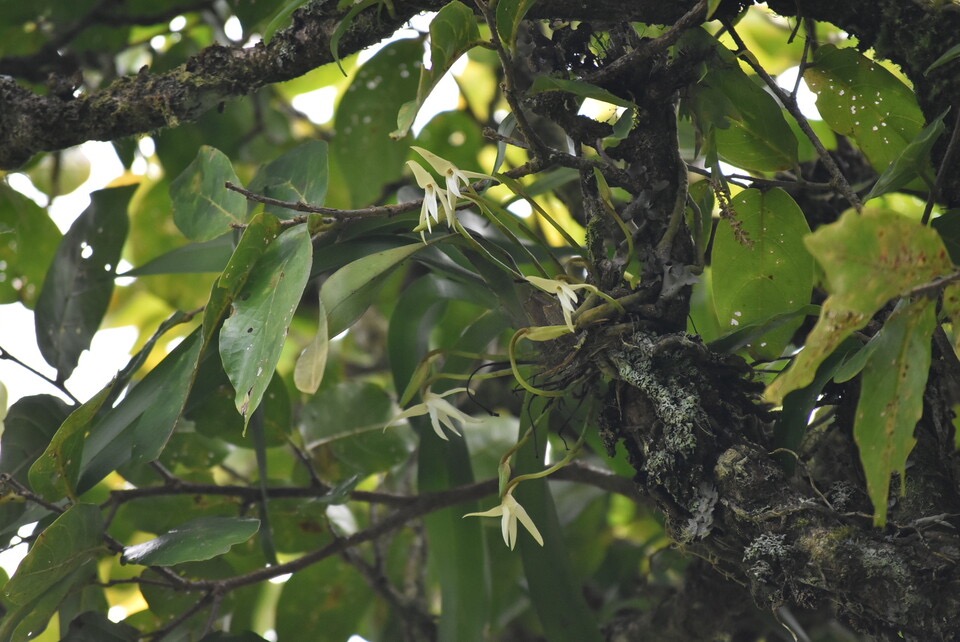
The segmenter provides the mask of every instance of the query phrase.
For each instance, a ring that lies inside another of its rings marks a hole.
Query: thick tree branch
[[[90,140],[113,140],[126,136],[143,134],[194,120],[222,102],[254,92],[263,86],[295,78],[334,60],[329,41],[346,12],[337,12],[335,1],[315,0],[296,12],[291,27],[278,33],[271,41],[247,48],[212,45],[172,71],[155,75],[145,68],[138,74],[117,79],[106,88],[74,98],[36,94],[10,77],[0,77],[0,169],[16,169],[38,152],[62,149]],[[589,3],[564,0],[538,2],[529,16],[574,19],[604,19],[611,15],[653,23],[671,23],[696,3],[689,1],[665,3],[649,0],[626,5],[618,0],[601,0]],[[437,10],[447,2],[439,0],[394,1],[394,15],[375,6],[359,14],[339,40],[339,56],[346,56],[388,37],[413,16],[425,10]]]

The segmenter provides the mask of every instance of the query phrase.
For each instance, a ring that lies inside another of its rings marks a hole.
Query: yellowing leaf
[[[308,394],[314,394],[318,389],[322,380],[327,360],[329,345],[328,326],[325,308],[322,299],[318,301],[319,307],[319,316],[317,332],[315,337],[303,351],[297,361],[294,372],[294,383],[299,391]]]
[[[864,326],[877,311],[891,299],[952,270],[952,264],[940,236],[933,230],[887,210],[868,210],[861,216],[850,210],[837,222],[820,228],[806,239],[807,247],[825,271],[825,286],[830,295],[822,308],[820,317],[806,344],[789,369],[769,386],[765,394],[768,401],[779,404],[790,391],[802,388],[811,382],[820,363],[852,332]]]
[[[900,306],[888,319],[878,337],[878,344],[864,370],[860,397],[855,417],[854,436],[859,448],[869,494],[874,506],[874,523],[879,526],[885,525],[890,477],[893,472],[898,472],[903,487],[907,459],[916,442],[912,433],[923,412],[923,397],[931,360],[931,336],[936,326],[935,303],[932,299],[922,298],[914,302]]]

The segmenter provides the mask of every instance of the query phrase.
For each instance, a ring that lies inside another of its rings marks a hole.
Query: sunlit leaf
[[[935,231],[887,210],[866,210],[862,216],[849,210],[838,222],[820,228],[806,239],[807,247],[825,271],[825,287],[830,295],[822,307],[819,320],[807,339],[805,348],[797,355],[789,369],[768,387],[765,396],[771,402],[780,403],[786,394],[809,384],[821,362],[854,331],[863,327],[878,310],[891,299],[952,270],[952,264],[939,236]]]
[[[105,313],[114,289],[114,277],[128,229],[127,206],[135,188],[131,186],[96,191],[91,196],[91,204],[77,219],[63,238],[47,275],[37,303],[35,319],[38,345],[45,360],[56,369],[62,381],[67,379],[77,365],[81,352],[87,349]]]
[[[891,473],[899,473],[902,493],[904,488],[907,459],[915,444],[914,429],[923,412],[923,398],[931,361],[931,336],[936,326],[935,302],[926,297],[900,307],[889,317],[878,337],[878,345],[864,369],[854,428],[854,437],[859,448],[869,494],[874,506],[874,523],[880,527],[886,523],[888,492]]]
[[[247,223],[247,202],[244,196],[225,187],[225,182],[240,183],[229,159],[220,150],[207,146],[202,146],[193,162],[170,184],[170,194],[173,204],[173,218],[180,230],[189,238],[195,241],[209,241],[230,231],[232,225]]]
[[[160,274],[171,274],[221,272],[227,264],[233,252],[233,234],[229,233],[208,241],[190,244],[174,249],[122,274],[121,276],[142,276]]]
[[[746,190],[737,195],[730,204],[736,215],[736,220],[722,219],[718,226],[713,246],[713,293],[720,325],[726,328],[765,322],[773,317],[797,310],[808,303],[812,292],[814,259],[804,246],[803,239],[810,231],[803,212],[786,192],[778,188],[765,192],[754,189]],[[797,318],[760,337],[748,346],[753,353],[769,358],[778,357],[803,319]]]
[[[854,138],[873,166],[879,171],[884,171],[896,160],[907,146],[920,133],[925,121],[912,91],[888,71],[852,48],[839,48],[828,44],[815,50],[814,64],[806,69],[804,77],[818,97],[817,107],[824,120],[840,134]]]
[[[236,391],[236,408],[246,421],[259,405],[277,364],[290,323],[299,303],[310,271],[312,251],[308,229],[303,225],[297,225],[285,231],[270,244],[259,259],[251,275],[234,301],[231,315],[224,321],[220,336],[219,347],[225,370]]]
[[[260,520],[252,518],[231,517],[206,517],[189,521],[151,540],[124,549],[122,563],[150,566],[171,566],[185,562],[206,560],[228,552],[233,545],[248,541],[260,528]]]

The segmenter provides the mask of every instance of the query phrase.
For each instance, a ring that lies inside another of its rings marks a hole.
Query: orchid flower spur
[[[474,172],[459,169],[452,163],[423,148],[413,146],[412,149],[422,156],[437,172],[445,177],[447,205],[445,211],[448,217],[448,226],[453,227],[453,218],[457,199],[463,197],[460,187],[471,183],[471,179],[494,179],[490,175]]]
[[[536,287],[557,297],[559,301],[566,325],[572,333],[575,329],[572,320],[572,314],[576,310],[577,300],[576,290],[581,289],[587,290],[593,293],[598,293],[597,287],[589,284],[571,284],[559,280],[530,276],[525,276],[526,280]]]
[[[422,393],[422,402],[408,408],[395,417],[386,425],[385,429],[402,419],[424,415],[429,415],[433,429],[441,439],[449,440],[441,426],[445,426],[456,435],[461,436],[452,420],[460,422],[461,426],[470,423],[480,423],[479,419],[473,418],[455,407],[443,397],[461,392],[465,392],[468,388],[458,387],[437,395],[428,389]]]
[[[406,163],[413,173],[418,184],[424,191],[424,195],[419,224],[414,231],[420,231],[422,240],[425,242],[424,230],[432,232],[431,220],[439,224],[439,204],[444,209],[448,224],[452,226],[451,221],[452,214],[448,210],[448,203],[449,199],[445,190],[438,185],[431,174],[418,163],[411,160]]]
[[[544,541],[539,531],[525,510],[513,496],[514,485],[506,491],[502,498],[501,504],[485,512],[469,513],[463,517],[501,517],[501,529],[504,542],[512,551],[515,547],[517,536],[517,524],[518,520],[536,541],[539,545],[544,546]]]

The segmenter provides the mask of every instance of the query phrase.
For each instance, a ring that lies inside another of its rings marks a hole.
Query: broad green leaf
[[[96,576],[96,564],[91,560],[57,578],[55,582],[42,593],[33,599],[17,606],[6,613],[0,622],[0,640],[6,641],[13,640],[26,640],[36,638],[45,630],[62,603],[72,591],[79,590],[81,585],[91,583]]]
[[[500,0],[497,4],[496,10],[497,22],[497,29],[503,42],[508,49],[513,49],[520,24],[531,7],[535,4],[537,0]]]
[[[735,58],[725,47],[717,46],[718,55],[709,71],[696,89],[689,104],[696,116],[698,127],[703,134],[713,133],[719,158],[738,167],[755,171],[772,171],[793,168],[798,161],[798,142],[777,101],[743,72]]]
[[[341,558],[333,556],[297,573],[285,583],[276,608],[276,629],[278,640],[309,640],[313,642],[342,642],[358,631],[362,620],[367,614],[373,599],[373,594],[364,578]]]
[[[819,316],[820,306],[809,304],[790,312],[775,315],[761,322],[741,326],[735,331],[726,333],[718,338],[707,341],[711,349],[718,352],[734,353],[746,347],[755,345],[765,336],[786,326],[794,327],[808,316]],[[710,285],[712,288],[712,278],[710,278]]]
[[[541,546],[526,532],[518,533],[518,543],[531,600],[547,638],[553,642],[583,642],[603,640],[596,617],[584,600],[582,588],[583,580],[575,575],[565,543],[564,530],[559,519],[552,495],[544,478],[520,482],[514,493],[516,499],[523,506],[541,534],[545,543]],[[529,440],[518,452],[514,459],[516,475],[539,472],[543,469],[543,454],[533,440]],[[534,400],[528,393],[521,416],[519,436],[523,436],[531,425],[531,417],[538,417],[548,411],[540,400]],[[530,404],[538,404],[540,412],[530,412]]]
[[[231,232],[208,241],[193,243],[174,249],[151,260],[139,267],[134,268],[119,276],[143,276],[161,274],[171,274],[221,272],[227,264],[233,252],[233,233]]]
[[[56,369],[61,380],[66,380],[76,367],[80,354],[88,347],[107,309],[114,287],[114,277],[128,229],[127,205],[136,186],[126,186],[96,191],[91,194],[91,205],[78,217],[62,240],[47,274],[37,303],[35,321],[38,345],[45,360]]]
[[[551,91],[564,91],[585,98],[589,98],[627,108],[635,107],[635,104],[597,86],[584,81],[569,79],[561,79],[543,75],[537,76],[528,92],[534,94]]]
[[[248,186],[249,190],[268,197],[291,202],[301,202],[317,206],[322,206],[326,197],[328,176],[327,142],[314,140],[299,145],[261,168]],[[273,205],[265,205],[265,211],[282,219],[288,219],[299,214],[292,210]],[[248,209],[251,214],[258,204],[251,201],[248,205]]]
[[[919,177],[928,185],[933,185],[934,177],[929,157],[935,143],[945,130],[943,120],[949,110],[947,110],[928,125],[911,141],[897,158],[894,163],[885,169],[867,195],[863,200],[868,200],[889,192],[896,191],[906,186],[912,181]]]
[[[813,287],[814,265],[813,258],[804,246],[803,239],[810,231],[802,210],[785,191],[777,188],[766,192],[755,189],[745,190],[732,199],[731,206],[736,214],[736,220],[722,219],[717,229],[712,252],[713,277],[712,282],[714,299],[720,326],[726,328],[765,322],[776,316],[794,311],[808,304]],[[752,352],[767,358],[778,358],[803,318],[798,318],[760,337],[748,346]]]
[[[149,566],[171,566],[185,562],[206,560],[227,553],[233,545],[245,542],[256,534],[260,526],[260,520],[252,518],[230,517],[205,517],[189,521],[149,541],[125,548],[121,559],[122,563]]]
[[[411,450],[409,439],[404,437],[404,429],[395,426],[383,430],[392,415],[392,405],[389,395],[377,385],[360,381],[347,381],[323,390],[312,398],[303,408],[300,421],[300,429],[304,441],[310,449],[327,448],[335,460],[346,468],[342,475],[357,473],[366,475],[386,470],[407,459]]]
[[[954,269],[939,236],[935,231],[888,210],[865,210],[862,216],[848,210],[836,223],[821,227],[805,240],[807,247],[825,271],[825,287],[829,295],[822,308],[819,320],[807,339],[806,346],[796,357],[792,365],[766,389],[765,397],[769,401],[778,405],[790,391],[807,386],[812,380],[819,364],[850,334],[865,325],[877,311],[891,299]]]
[[[257,262],[252,274],[233,303],[232,313],[224,322],[220,334],[219,347],[225,370],[236,391],[235,405],[247,422],[251,414],[259,405],[277,364],[290,323],[297,308],[310,272],[312,250],[309,233],[305,225],[297,225],[285,231],[270,244]]]
[[[329,337],[327,323],[327,315],[322,299],[318,299],[318,323],[316,335],[298,357],[294,371],[294,383],[299,391],[308,394],[314,394],[319,388],[326,366],[329,349]]]
[[[105,549],[102,538],[104,525],[99,506],[90,504],[76,504],[65,512],[40,534],[14,575],[3,589],[4,596],[12,603],[22,605],[38,598],[68,575],[89,561],[97,558]]]
[[[83,457],[77,491],[83,493],[120,466],[152,461],[159,456],[171,435],[181,415],[193,382],[201,347],[200,333],[198,329],[184,340],[136,385],[126,395],[121,402],[100,417],[89,430],[83,445]]]
[[[0,439],[0,473],[8,474],[25,485],[28,481],[27,470],[45,450],[51,439],[71,412],[71,408],[61,400],[51,395],[36,395],[21,398],[10,407],[4,421],[5,428]]]
[[[416,98],[404,104],[399,110],[397,118],[397,130],[391,133],[391,137],[398,139],[407,135],[421,107],[436,85],[462,54],[482,42],[476,18],[472,10],[458,0],[454,0],[439,11],[430,23],[431,66],[429,70],[421,66],[419,83]]]
[[[362,207],[378,200],[384,187],[402,176],[404,162],[408,154],[408,145],[402,141],[391,139],[389,135],[396,128],[398,112],[402,105],[416,96],[419,73],[422,66],[423,46],[419,40],[405,39],[388,44],[362,66],[341,100],[335,116],[336,135],[331,143],[330,151],[332,159],[344,169],[362,168],[362,171],[344,171],[344,180],[349,190],[353,207]]]
[[[891,73],[852,48],[839,49],[831,44],[816,49],[813,65],[806,69],[804,77],[817,96],[817,107],[824,120],[839,134],[852,137],[877,171],[885,171],[900,155],[907,146],[920,133],[925,121],[912,91]]]
[[[85,434],[94,418],[112,394],[112,385],[108,385],[96,395],[73,411],[62,424],[50,441],[44,452],[32,465],[29,472],[32,487],[39,494],[51,502],[67,496],[74,497],[76,493],[76,484],[79,477],[83,451]]]
[[[190,239],[196,241],[209,241],[231,230],[231,226],[246,223],[248,219],[246,198],[224,186],[227,181],[240,185],[240,181],[236,174],[228,157],[217,149],[204,145],[199,150],[196,157],[170,185],[170,194],[173,205],[173,218],[180,230]]]
[[[902,490],[905,484],[907,459],[916,442],[913,432],[923,412],[923,397],[931,361],[931,337],[936,325],[935,302],[927,297],[901,306],[886,321],[880,332],[879,344],[864,369],[854,428],[854,437],[858,446],[870,497],[874,507],[874,524],[882,527],[886,521],[890,477],[893,472],[899,473]]]
[[[327,279],[321,288],[320,297],[328,316],[329,336],[333,337],[351,326],[367,309],[375,297],[385,277],[394,269],[415,253],[428,246],[421,243],[415,243],[367,255],[341,268]]]
[[[40,291],[48,267],[52,262],[61,238],[60,232],[44,210],[4,183],[0,183],[0,267],[0,304],[21,301],[28,307],[32,308]]]

